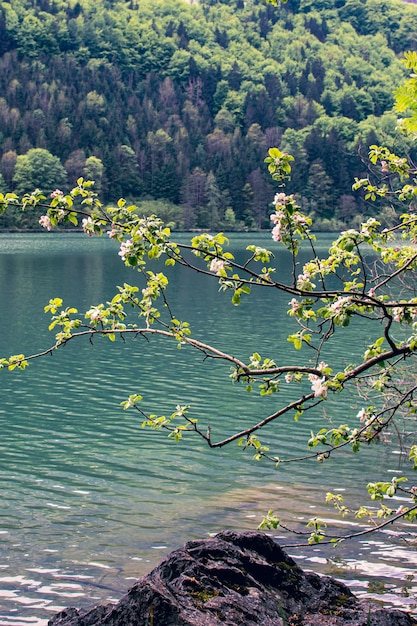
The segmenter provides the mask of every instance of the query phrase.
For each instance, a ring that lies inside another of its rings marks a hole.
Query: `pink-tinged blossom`
[[[120,248],[120,250],[118,254],[122,259],[125,262],[126,258],[131,251],[133,244],[131,240],[127,240],[127,241],[121,243]]]
[[[371,297],[375,297],[375,288],[371,288],[367,293],[368,296]]]
[[[54,198],[58,197],[63,196],[63,192],[61,190],[57,189],[50,194],[51,199],[52,198]]]
[[[275,195],[274,200],[273,202],[275,206],[281,206],[293,203],[294,201],[294,195],[292,194],[287,196],[285,193],[281,192]]]
[[[270,219],[274,224],[278,224],[279,223],[285,218],[285,214],[284,211],[279,209],[274,213],[270,215]]]
[[[117,237],[118,233],[118,231],[116,229],[112,228],[108,233],[109,238],[113,239]]]
[[[224,270],[225,265],[225,261],[220,259],[214,258],[213,258],[210,265],[210,271],[213,272],[218,275],[221,275],[222,270]]]
[[[46,215],[40,216],[39,223],[41,226],[49,231],[51,230],[52,226],[50,218]]]
[[[326,362],[322,361],[319,364],[317,369],[321,371],[321,372],[328,368],[328,364]]]
[[[293,222],[297,225],[306,225],[307,222],[305,216],[302,215],[298,213],[297,213],[292,216]]]
[[[281,231],[281,226],[282,225],[278,224],[272,229],[272,239],[276,242],[280,242],[282,238]]]
[[[303,289],[310,290],[312,286],[311,281],[311,274],[306,269],[303,273],[298,276],[297,281],[297,286],[299,289]]]
[[[409,510],[406,506],[402,505],[400,505],[395,512],[395,514],[400,515],[400,514],[404,514]]]
[[[389,173],[389,164],[384,160],[382,160],[381,163],[381,172],[385,173]]]
[[[272,237],[274,241],[279,242],[282,240],[282,236],[281,231],[285,225],[285,221],[286,217],[285,212],[281,209],[277,209],[277,211],[270,215],[270,220],[274,223],[274,227],[272,230]],[[277,194],[278,196],[281,195],[286,195],[284,194]]]
[[[395,322],[400,322],[403,320],[404,316],[404,311],[403,309],[399,307],[396,307],[392,309],[392,313],[393,319]]]
[[[90,216],[89,218],[84,218],[82,221],[82,227],[84,232],[90,236],[92,236],[94,227],[94,223]]]
[[[350,303],[351,299],[348,295],[347,297],[341,297],[339,298],[330,305],[330,310],[335,313],[340,313],[344,307],[345,307]]]
[[[101,317],[101,311],[99,308],[95,307],[94,307],[87,312],[87,314],[91,320],[92,321],[100,321]]]
[[[281,192],[275,195],[273,203],[275,204],[273,205],[281,205],[285,203],[287,197],[285,193]]]
[[[293,313],[297,313],[297,312],[299,308],[299,303],[296,298],[292,298],[292,299],[289,303],[289,304],[291,307]]]
[[[309,377],[310,382],[312,383],[311,386],[312,391],[314,391],[314,397],[320,397],[327,398],[328,390],[325,377],[320,378],[317,376],[310,374]]]
[[[357,414],[357,419],[359,419],[360,423],[366,423],[368,419],[368,416],[366,411],[365,408],[362,408]]]
[[[291,383],[293,378],[293,375],[291,373],[287,373],[285,376],[285,379],[286,383]]]

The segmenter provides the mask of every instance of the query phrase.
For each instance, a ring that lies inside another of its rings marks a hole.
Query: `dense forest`
[[[268,225],[269,206],[274,190],[263,162],[269,147],[276,145],[296,156],[289,192],[296,192],[304,209],[317,217],[322,228],[336,228],[359,219],[369,208],[351,191],[353,178],[365,172],[367,145],[381,142],[397,150],[412,150],[395,131],[396,116],[392,111],[394,89],[406,74],[400,61],[403,51],[417,48],[416,5],[395,0],[292,0],[278,8],[257,0],[63,0],[11,0],[0,2],[0,190],[25,193],[39,186],[45,193],[74,184],[78,177],[92,178],[105,201],[110,202],[121,196],[154,210],[180,228],[259,228]],[[18,212],[2,216],[2,228],[36,226],[34,217]],[[389,209],[379,206],[383,220],[390,221]]]

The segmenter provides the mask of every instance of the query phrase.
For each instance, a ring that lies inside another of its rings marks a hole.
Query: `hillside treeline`
[[[258,228],[268,224],[268,204],[275,193],[263,163],[268,148],[277,145],[297,157],[288,191],[296,192],[305,210],[315,213],[323,227],[333,227],[357,219],[369,209],[351,191],[353,177],[363,175],[368,144],[381,141],[396,149],[406,141],[396,134],[392,92],[405,75],[400,60],[403,51],[417,48],[416,6],[393,0],[292,0],[278,9],[258,0],[201,0],[197,3],[174,0],[12,0],[0,2],[0,185],[5,190],[24,193],[36,186],[49,193],[56,187],[71,185],[81,176],[94,179],[104,200],[110,202],[121,196],[137,201],[160,201],[157,206],[180,228]],[[30,216],[17,214],[3,217],[2,227],[34,226]]]

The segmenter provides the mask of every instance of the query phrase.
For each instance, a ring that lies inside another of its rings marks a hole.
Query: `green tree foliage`
[[[94,181],[95,188],[98,194],[100,193],[102,188],[102,183],[104,168],[102,161],[98,158],[94,156],[91,156],[86,159],[82,170],[82,174],[86,180]]]
[[[400,113],[405,113],[409,115],[401,120],[400,125],[403,129],[415,135],[417,132],[417,54],[414,50],[413,52],[406,52],[404,62],[408,70],[412,70],[412,74],[409,79],[404,82],[396,91],[396,111]]]
[[[229,1],[186,3],[181,0],[144,0],[140,3],[60,0],[42,3],[18,0],[0,3],[0,129],[1,171],[10,191],[14,191],[11,154],[23,156],[31,149],[45,149],[61,159],[73,184],[83,172],[82,159],[98,158],[103,166],[100,191],[105,201],[115,200],[122,192],[130,197],[164,199],[180,204],[188,179],[198,167],[207,177],[212,171],[221,194],[229,193],[228,206],[235,212],[237,229],[261,223],[257,199],[249,206],[243,189],[257,178],[256,170],[268,147],[281,142],[296,156],[291,185],[303,206],[311,191],[310,170],[317,158],[333,189],[323,200],[327,213],[333,216],[342,197],[351,194],[351,180],[343,171],[359,177],[364,174],[363,147],[373,142],[397,145],[392,93],[406,72],[397,55],[415,47],[415,6],[395,0],[368,0],[361,2],[292,0],[274,7],[258,0],[246,4]],[[190,220],[198,227],[207,227],[207,205]],[[357,211],[378,213],[380,206],[370,207],[362,200],[356,200]],[[262,185],[271,196],[272,184],[262,172]],[[322,154],[313,154],[314,143],[323,147]],[[409,141],[407,148],[414,157],[415,149]],[[261,186],[257,180],[256,197]]]
[[[13,180],[13,182],[16,192],[20,194],[29,193],[35,188],[39,189],[43,193],[48,195],[57,187],[65,187],[67,180],[67,174],[65,169],[58,158],[45,149],[39,148],[30,149],[25,155],[17,156]]]

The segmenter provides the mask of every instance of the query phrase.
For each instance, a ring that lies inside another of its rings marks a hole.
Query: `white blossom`
[[[314,397],[321,397],[326,398],[328,393],[328,389],[325,377],[320,378],[316,375],[310,374],[309,379],[311,383],[311,388],[314,392]]]
[[[97,307],[93,307],[93,308],[88,311],[87,311],[86,315],[92,320],[90,321],[100,321],[101,317],[101,310]]]
[[[120,246],[120,250],[118,254],[122,259],[125,262],[126,258],[131,251],[133,244],[131,240],[127,240],[127,241],[122,242]]]
[[[298,225],[306,225],[306,218],[302,214],[296,213],[293,216],[293,222]]]
[[[330,305],[330,310],[335,313],[340,313],[342,310],[344,308],[350,303],[351,299],[348,295],[347,297],[341,297],[339,298]]]
[[[289,303],[289,304],[291,307],[293,313],[295,313],[298,311],[299,307],[299,303],[297,299],[296,298],[292,298],[292,299]]]
[[[358,418],[361,423],[366,423],[368,418],[367,412],[366,412],[365,408],[362,407],[359,412],[358,412],[356,417]]]
[[[225,265],[225,261],[220,259],[214,258],[213,258],[210,265],[210,271],[213,272],[218,275],[221,275],[221,271],[224,270]]]
[[[282,238],[281,233],[281,226],[282,225],[278,224],[273,228],[272,233],[272,239],[277,242],[280,242]]]
[[[52,226],[50,218],[46,215],[40,216],[39,223],[41,226],[49,231],[51,230]]]
[[[94,230],[94,223],[91,217],[87,217],[89,218],[84,218],[82,221],[82,225],[83,231],[89,235],[90,236],[93,234]]]
[[[393,320],[397,322],[401,322],[404,318],[404,309],[400,307],[396,307],[392,309],[392,312]]]

